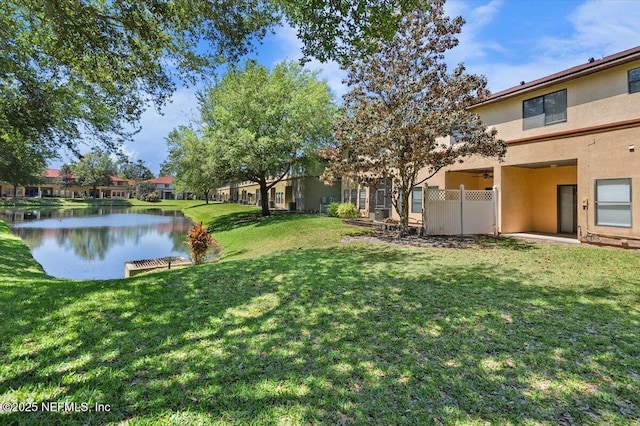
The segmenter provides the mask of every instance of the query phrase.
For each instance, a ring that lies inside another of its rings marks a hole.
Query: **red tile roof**
[[[59,177],[59,174],[60,170],[56,169],[47,169],[44,174],[44,177],[49,178],[55,178]]]
[[[144,182],[150,182],[154,184],[172,184],[174,180],[174,178],[172,177],[159,177],[149,180],[141,181]]]
[[[60,170],[58,169],[47,169],[44,173],[44,177],[47,178],[58,178],[60,175]],[[114,182],[128,182],[132,186],[136,185],[134,180],[125,179],[115,176],[111,176],[111,180]],[[74,173],[72,173],[72,177],[74,178],[76,177]]]
[[[60,170],[58,169],[46,169],[43,175],[46,178],[58,178],[60,175]],[[75,178],[76,176],[74,172],[73,174],[72,172],[71,177]]]

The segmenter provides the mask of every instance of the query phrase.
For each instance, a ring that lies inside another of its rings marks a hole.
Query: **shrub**
[[[358,209],[354,204],[350,203],[340,203],[337,209],[337,216],[344,219],[349,218],[360,218],[360,213]]]
[[[148,201],[152,202],[159,201],[159,197],[156,191],[155,185],[150,182],[141,182],[136,187],[136,198],[142,201]]]
[[[217,242],[210,234],[208,230],[204,227],[202,221],[198,224],[193,226],[189,232],[187,242],[191,246],[191,251],[190,255],[196,265],[202,264],[206,258],[207,250],[213,245],[217,243]]]
[[[327,216],[332,217],[338,217],[338,208],[340,205],[340,203],[336,202],[331,202],[327,208],[326,212]]]
[[[159,202],[160,200],[160,199],[157,193],[155,192],[148,194],[141,199],[142,201],[153,202]]]

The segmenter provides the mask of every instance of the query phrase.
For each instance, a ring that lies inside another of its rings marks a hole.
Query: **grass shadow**
[[[215,264],[121,281],[59,286],[38,285],[24,289],[25,297],[17,303],[0,294],[0,302],[6,309],[0,324],[2,368],[0,395],[2,399],[86,401],[110,404],[111,412],[91,413],[90,421],[99,424],[127,421],[220,424],[273,424],[284,420],[293,424],[383,424],[523,423],[541,424],[630,423],[640,415],[636,362],[640,340],[637,333],[638,309],[619,309],[614,303],[568,289],[548,286],[546,272],[530,273],[516,263],[490,264],[491,255],[469,260],[468,251],[421,251],[385,246],[346,246],[329,250],[301,250],[263,258]],[[5,413],[7,423],[80,424],[88,422],[87,413],[38,413]],[[498,255],[527,258],[536,252],[515,253],[506,248]]]
[[[511,237],[500,236],[496,237],[486,236],[481,236],[483,237],[478,237],[478,241],[483,247],[487,248],[496,247],[506,248],[510,250],[519,251],[525,251],[537,249],[537,245],[526,241]]]
[[[216,232],[223,232],[232,230],[246,226],[254,225],[260,222],[263,218],[260,213],[256,213],[255,211],[240,211],[216,217],[211,220],[206,224],[211,231]]]
[[[46,207],[59,207],[64,204],[62,199],[56,198],[26,198],[17,200],[13,200],[9,198],[4,200],[4,206],[7,207],[33,208]]]
[[[243,211],[235,212],[216,217],[209,221],[206,225],[214,232],[224,232],[248,226],[253,226],[257,227],[270,226],[276,223],[286,223],[300,220],[302,215],[296,213],[292,213],[276,211],[272,211],[269,216],[263,216],[260,211],[254,210]]]

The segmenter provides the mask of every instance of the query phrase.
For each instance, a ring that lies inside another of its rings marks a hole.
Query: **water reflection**
[[[188,257],[188,247],[185,243],[185,238],[192,223],[179,212],[158,210],[132,211],[125,209],[104,209],[13,211],[4,211],[2,216],[12,229],[31,249],[34,257],[49,275],[62,278],[85,279],[118,278],[123,276],[124,262],[134,260],[170,256],[179,256]]]

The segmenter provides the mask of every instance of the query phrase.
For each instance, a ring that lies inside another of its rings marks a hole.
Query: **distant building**
[[[292,170],[281,180],[268,190],[268,200],[270,208],[283,209],[294,211],[324,211],[331,202],[340,201],[340,191],[341,185],[339,181],[332,185],[327,185],[319,179],[324,167],[306,170],[301,166]],[[216,189],[213,199],[218,201],[260,206],[261,202],[260,186],[254,182],[244,181],[242,182],[232,182]]]
[[[43,174],[41,181],[37,184],[17,187],[16,196],[20,198],[23,197],[38,197],[36,198],[49,197],[73,198],[82,197],[93,197],[93,188],[88,186],[80,186],[74,179],[66,188],[60,180],[60,170],[56,169],[47,169]],[[132,190],[135,185],[134,181],[112,176],[110,185],[102,186],[98,186],[95,198],[104,199],[129,199],[132,195]],[[13,197],[13,185],[5,182],[0,182],[0,193],[3,197],[8,198]]]
[[[174,179],[175,178],[166,176],[138,182],[138,184],[145,183],[150,183],[155,185],[157,194],[159,199],[176,199],[175,189],[173,185]]]

